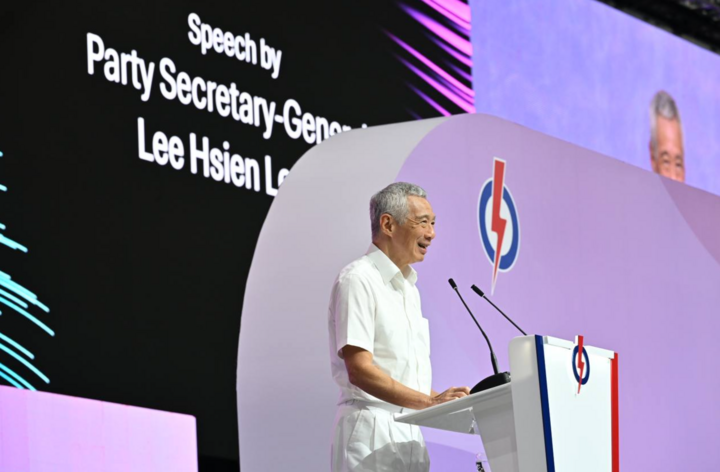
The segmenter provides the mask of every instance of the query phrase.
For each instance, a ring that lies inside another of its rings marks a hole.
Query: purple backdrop
[[[713,345],[720,327],[720,198],[617,161],[499,120],[472,115],[439,126],[414,149],[396,179],[423,184],[438,217],[437,234],[424,263],[417,264],[424,314],[430,321],[435,389],[439,391],[456,384],[472,385],[491,372],[486,345],[446,281],[453,276],[494,341],[502,368],[509,369],[507,344],[518,332],[468,289],[474,283],[490,292],[492,267],[480,243],[477,213],[480,188],[493,172],[493,156],[507,160],[505,186],[511,191],[519,215],[521,244],[519,256],[511,271],[499,274],[493,300],[529,332],[573,340],[575,335],[584,334],[586,343],[620,352],[621,467],[625,470],[707,470],[708,464],[719,464],[720,410],[717,401],[719,362]],[[475,444],[453,433],[427,430],[434,470],[446,470],[464,454],[469,462]]]
[[[490,1],[472,0],[473,83],[476,111],[501,117],[619,159],[645,169],[651,169],[648,146],[650,134],[649,105],[654,93],[662,89],[668,91],[677,102],[684,128],[686,183],[720,196],[720,57],[712,53],[600,3],[588,0],[551,0],[540,2],[525,0]]]
[[[493,157],[506,160],[506,185],[513,197],[519,217],[520,252],[513,268],[499,274],[492,298],[529,332],[569,339],[581,333],[588,344],[617,351],[620,357],[620,436],[622,470],[706,470],[720,462],[720,408],[717,401],[719,361],[714,351],[716,334],[720,328],[720,197],[486,114],[461,116],[371,128],[340,135],[310,150],[293,169],[274,202],[259,238],[245,294],[238,358],[238,411],[242,468],[248,471],[280,472],[288,466],[280,457],[303,457],[302,470],[327,470],[331,429],[339,390],[330,376],[327,325],[327,305],[332,282],[342,267],[364,253],[371,242],[366,203],[372,194],[394,180],[413,181],[425,187],[437,215],[437,235],[424,262],[417,265],[424,314],[430,321],[434,389],[462,384],[471,385],[491,372],[487,347],[446,281],[453,276],[494,342],[502,368],[508,369],[507,345],[518,332],[468,289],[473,283],[489,291],[493,269],[480,241],[477,212],[480,188],[493,174]],[[474,455],[483,448],[477,436],[426,430],[433,471],[474,470]]]

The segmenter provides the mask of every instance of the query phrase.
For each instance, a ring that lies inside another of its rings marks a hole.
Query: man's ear
[[[396,227],[396,223],[394,219],[391,215],[387,214],[382,214],[380,220],[380,228],[383,233],[388,236],[391,237]]]

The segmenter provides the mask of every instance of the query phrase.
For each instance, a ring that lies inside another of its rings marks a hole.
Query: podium
[[[551,337],[526,336],[512,339],[509,348],[511,383],[497,387],[420,411],[396,415],[395,421],[462,433],[480,435],[493,472],[619,472],[618,358],[616,352],[585,345],[581,336],[574,342]]]

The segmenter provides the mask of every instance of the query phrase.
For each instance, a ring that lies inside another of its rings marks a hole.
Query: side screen
[[[473,85],[476,95],[475,105],[478,112],[492,114],[613,157],[642,168],[655,171],[715,194],[720,194],[720,91],[716,84],[720,76],[720,57],[679,38],[595,1],[577,0],[556,0],[541,3],[524,1],[492,2],[472,0]],[[651,156],[651,106],[654,98],[661,116],[678,116],[678,120],[655,120],[657,166]]]

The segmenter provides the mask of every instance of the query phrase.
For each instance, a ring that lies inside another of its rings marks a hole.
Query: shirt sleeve
[[[348,275],[338,281],[334,310],[335,334],[338,356],[342,358],[341,349],[347,345],[356,346],[373,354],[375,327],[375,300],[367,280],[356,275]]]

